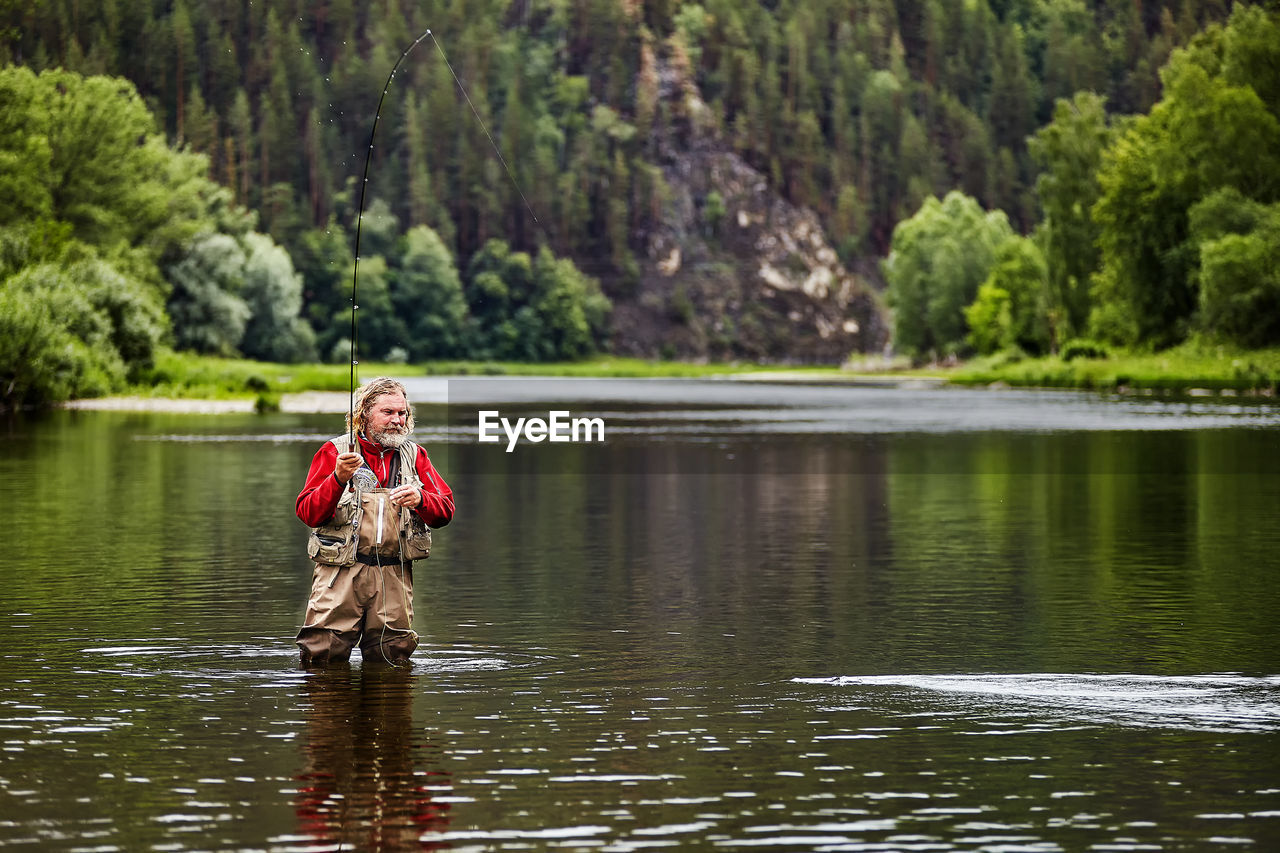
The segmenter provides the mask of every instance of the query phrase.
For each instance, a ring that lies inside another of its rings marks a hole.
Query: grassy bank
[[[166,352],[157,357],[155,367],[141,375],[128,392],[142,396],[173,398],[222,399],[251,398],[257,395],[311,391],[347,391],[349,370],[347,366],[310,364],[300,365],[276,364],[240,359],[227,359],[183,353]],[[379,365],[361,365],[362,371],[377,370]]]
[[[1056,356],[1018,359],[999,355],[969,362],[947,372],[944,376],[952,383],[967,385],[986,385],[998,383],[1016,387],[1070,388],[1129,391],[1141,390],[1183,392],[1199,389],[1217,393],[1264,394],[1273,395],[1280,391],[1280,349],[1242,351],[1194,344],[1185,345],[1158,353],[1114,353],[1104,358],[1076,358],[1068,361]]]
[[[1280,349],[1237,351],[1191,345],[1159,353],[1115,353],[1105,358],[1017,358],[1006,355],[977,359],[952,368],[910,369],[900,362],[887,371],[882,361],[873,369],[854,363],[845,368],[734,364],[702,364],[607,357],[578,362],[540,363],[442,361],[417,364],[360,363],[358,378],[380,375],[626,377],[701,377],[751,373],[784,374],[791,379],[850,379],[864,372],[901,377],[927,376],[969,386],[1000,384],[1016,387],[1069,388],[1108,390],[1153,390],[1179,392],[1202,389],[1217,393],[1276,394],[1280,389]],[[129,392],[140,396],[187,399],[258,399],[267,404],[286,393],[348,390],[348,365],[286,365],[166,352]]]
[[[348,391],[350,369],[348,365],[303,364],[291,365],[167,352],[130,388],[130,393],[150,397],[216,399],[248,398],[309,391]],[[579,362],[545,363],[440,361],[421,364],[397,364],[362,362],[358,367],[358,378],[382,375],[625,377],[698,377],[770,370],[777,368],[742,364],[699,364],[612,357],[603,357]],[[804,371],[833,372],[835,368],[799,368]]]

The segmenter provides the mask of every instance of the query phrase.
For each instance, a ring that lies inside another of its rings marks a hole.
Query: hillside
[[[614,306],[610,347],[619,353],[836,362],[851,350],[880,350],[888,336],[877,271],[897,223],[916,212],[924,199],[958,188],[1028,232],[1039,216],[1028,136],[1051,119],[1055,101],[1083,89],[1102,93],[1112,113],[1144,113],[1161,95],[1157,71],[1174,48],[1236,5],[1218,0],[1131,3],[1127,0],[830,0],[766,3],[605,0],[407,3],[400,0],[249,3],[239,0],[132,2],[5,3],[0,61],[126,77],[134,83],[172,143],[208,157],[211,176],[258,216],[258,226],[287,250],[304,282],[303,310],[322,356],[342,344],[340,285],[350,260],[332,246],[351,247],[357,184],[377,95],[397,55],[428,26],[437,38],[409,58],[384,107],[370,181],[371,251],[396,266],[397,240],[416,226],[430,226],[454,259],[474,309],[473,260],[494,237],[518,251],[547,247],[598,279]],[[516,179],[509,181],[486,134],[488,128]]]

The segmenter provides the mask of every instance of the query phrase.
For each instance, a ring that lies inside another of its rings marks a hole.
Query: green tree
[[[135,377],[140,369],[152,367],[156,353],[168,335],[169,323],[161,302],[154,289],[133,273],[139,266],[136,256],[120,255],[100,257],[87,254],[72,261],[63,271],[63,281],[71,288],[83,294],[93,311],[105,319],[108,343],[124,362],[129,377]]]
[[[902,136],[902,118],[903,98],[901,82],[890,72],[882,70],[873,73],[868,79],[861,97],[863,106],[862,119],[859,135],[863,149],[862,158],[866,172],[862,182],[871,192],[870,205],[873,211],[872,235],[879,245],[883,245],[885,235],[889,234],[896,217],[896,208],[902,194],[901,177],[896,170],[897,148]]]
[[[964,310],[969,330],[969,343],[979,352],[985,354],[1014,347],[1035,355],[1047,353],[1052,345],[1047,304],[1048,300],[1047,266],[1040,248],[1029,238],[1014,236],[999,244],[990,274],[980,287],[974,303]]]
[[[1036,93],[1032,90],[1035,82],[1027,67],[1022,28],[1015,23],[999,30],[988,113],[988,122],[992,129],[993,140],[997,146],[1019,152],[1024,146],[1026,137],[1033,127]]]
[[[1042,171],[1035,185],[1044,216],[1041,226],[1049,275],[1050,308],[1058,338],[1063,340],[1084,334],[1090,311],[1089,289],[1091,277],[1099,266],[1098,230],[1090,214],[1101,193],[1098,176],[1103,154],[1112,138],[1102,96],[1082,91],[1071,100],[1061,100],[1056,104],[1052,122],[1037,132],[1030,143],[1030,152]]]
[[[40,103],[44,95],[44,88],[33,73],[24,69],[11,68],[0,72],[0,224],[47,219],[53,215],[53,193],[49,183],[54,157],[48,134],[45,130],[47,120],[40,115]]]
[[[537,311],[543,331],[544,358],[569,360],[582,358],[595,352],[604,341],[611,304],[602,293],[596,280],[583,274],[568,258],[555,258],[548,248],[543,247],[533,265],[533,284],[535,291],[532,307]]]
[[[360,222],[360,250],[362,259],[367,256],[381,256],[385,258],[394,254],[396,250],[396,242],[400,233],[400,226],[388,202],[381,198],[372,198],[367,205]]]
[[[169,287],[160,269],[178,263],[197,233],[242,232],[246,218],[230,204],[230,194],[207,179],[207,159],[168,148],[133,86],[122,80],[51,71],[36,75],[23,68],[7,68],[0,73],[0,160],[10,167],[0,185],[0,271],[8,302],[30,302],[12,318],[13,345],[4,351],[0,372],[9,376],[8,405],[43,404],[69,395],[101,393],[119,388],[124,379],[149,366],[170,329],[164,306]]]
[[[37,76],[25,68],[0,68],[0,115],[0,157],[13,168],[0,183],[4,204],[0,205],[0,224],[46,215],[69,224],[76,239],[95,246],[133,245],[147,248],[157,259],[179,251],[200,228],[209,226],[208,213],[220,203],[220,189],[207,179],[207,160],[201,156],[172,151],[155,131],[154,120],[131,84],[121,79],[83,76],[64,71],[47,71]]]
[[[243,295],[251,313],[240,345],[245,356],[267,361],[296,362],[315,358],[315,334],[300,315],[302,304],[302,284],[287,253],[266,235],[251,233],[244,238],[246,253]]]
[[[165,330],[162,313],[145,286],[129,278],[83,247],[72,247],[69,255],[79,255],[75,260],[27,265],[0,284],[0,399],[6,407],[42,405],[76,396],[98,396],[121,388],[131,369],[148,366]]]
[[[1248,85],[1258,94],[1272,115],[1280,115],[1280,52],[1280,15],[1273,9],[1269,12],[1260,7],[1241,4],[1233,10],[1228,26],[1222,31],[1221,48],[1221,75],[1231,85]]]
[[[611,303],[601,292],[597,281],[580,272],[569,258],[556,258],[545,246],[533,260],[524,252],[512,252],[505,242],[490,239],[469,265],[467,293],[475,330],[474,355],[532,361],[581,358],[597,350],[605,338]]]
[[[423,224],[410,230],[403,239],[404,246],[398,268],[393,275],[391,299],[396,312],[407,328],[407,350],[415,360],[464,356],[467,306],[458,272],[452,256],[436,232]]]
[[[173,49],[173,64],[172,95],[175,105],[174,125],[179,142],[183,141],[187,128],[186,101],[188,93],[195,87],[199,69],[196,60],[197,40],[185,0],[176,0],[170,18],[171,32],[169,41]]]
[[[410,221],[415,224],[427,224],[433,211],[433,201],[429,157],[429,127],[421,114],[419,97],[414,93],[410,93],[407,99],[405,119],[406,162],[408,181],[408,204]]]
[[[52,304],[58,272],[56,266],[29,267],[22,275],[26,281],[0,283],[0,405],[9,409],[43,405],[75,396],[103,395],[116,387],[123,374],[123,366],[106,352],[98,351],[70,331],[56,315],[58,309]]]
[[[386,258],[377,255],[363,258],[359,266],[356,298],[357,346],[357,358],[383,358],[394,348],[407,349],[408,337],[403,318],[397,316],[391,297],[390,268]],[[349,303],[333,316],[331,337],[345,336],[350,329],[351,307]]]
[[[837,198],[836,212],[833,224],[838,251],[842,259],[847,263],[854,259],[865,250],[865,243],[869,227],[869,211],[856,186],[849,183],[842,188]]]
[[[230,133],[230,150],[228,160],[228,181],[236,202],[242,204],[248,204],[250,183],[253,169],[252,152],[254,148],[252,113],[247,95],[243,89],[237,89],[232,101],[227,122]]]
[[[897,350],[915,358],[956,354],[964,348],[968,331],[963,309],[974,301],[980,284],[988,277],[999,247],[1014,234],[1006,216],[1000,211],[984,212],[975,199],[953,191],[940,201],[934,197],[928,198],[914,216],[900,223],[894,230],[890,253],[884,264],[888,299],[893,311],[894,344]]]
[[[322,353],[329,353],[337,339],[350,334],[349,312],[354,260],[347,232],[334,218],[324,228],[310,229],[301,235],[291,254],[295,267],[303,282],[304,314],[316,332],[318,350]]]
[[[536,345],[531,350],[527,339],[541,335],[536,316],[529,304],[533,293],[532,262],[527,253],[513,251],[505,241],[491,238],[472,257],[467,269],[467,281],[465,292],[471,317],[471,349],[474,357],[535,360],[539,358]],[[523,307],[528,309],[517,324],[516,315]]]
[[[236,354],[250,315],[249,307],[239,294],[243,287],[246,257],[235,238],[225,234],[208,234],[197,239],[184,258],[166,270],[166,276],[173,286],[166,306],[173,328],[174,345],[179,348],[227,356]]]
[[[205,154],[212,159],[219,154],[219,138],[218,115],[208,107],[198,86],[192,86],[187,97],[185,116],[181,137],[192,150]]]
[[[1106,78],[1104,63],[1097,31],[1097,22],[1083,0],[1045,0],[1043,7],[1042,33],[1043,49],[1043,97],[1046,105],[1052,105],[1061,99],[1070,99],[1082,91],[1097,92],[1104,91]]]
[[[1198,325],[1211,337],[1226,340],[1248,347],[1260,347],[1280,343],[1280,204],[1264,205],[1246,198],[1235,188],[1226,188],[1207,197],[1190,210],[1190,231],[1200,253]]]
[[[1228,339],[1248,347],[1270,346],[1280,342],[1280,245],[1280,215],[1273,214],[1271,225],[1261,233],[1231,234],[1201,244],[1201,322],[1211,335]]]
[[[1139,118],[1108,148],[1099,177],[1102,194],[1092,213],[1098,225],[1102,261],[1097,293],[1106,304],[1095,311],[1092,322],[1097,334],[1120,343],[1166,346],[1184,339],[1199,301],[1195,286],[1195,269],[1199,259],[1198,247],[1188,239],[1188,210],[1202,198],[1220,188],[1233,187],[1255,200],[1270,201],[1280,196],[1280,122],[1250,85],[1235,85],[1205,69],[1206,60],[1222,42],[1222,32],[1214,31],[1193,51],[1177,51],[1163,73],[1165,96],[1147,115]]]
[[[1008,291],[989,280],[980,285],[974,302],[965,309],[965,317],[969,327],[968,342],[978,354],[985,355],[1012,347],[1012,336],[1011,331],[1013,324],[1012,299]]]

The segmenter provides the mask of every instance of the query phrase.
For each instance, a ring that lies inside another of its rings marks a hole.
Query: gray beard
[[[389,448],[396,449],[400,448],[408,439],[408,433],[388,430],[376,432],[370,430],[369,439],[378,445]]]

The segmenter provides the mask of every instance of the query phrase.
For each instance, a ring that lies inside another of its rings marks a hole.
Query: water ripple
[[[968,733],[986,735],[1057,730],[1061,727],[1043,725],[1043,716],[1098,725],[1114,725],[1224,732],[1268,732],[1280,730],[1280,676],[1255,677],[1233,674],[1174,676],[1124,674],[1047,674],[961,675],[901,675],[794,678],[793,683],[853,688],[892,688],[891,695],[916,694],[940,694],[945,704],[961,702],[966,709],[981,714],[1025,713],[1038,715],[1042,721],[1033,728],[991,728]]]

